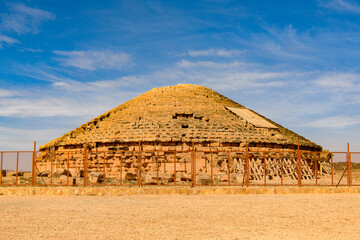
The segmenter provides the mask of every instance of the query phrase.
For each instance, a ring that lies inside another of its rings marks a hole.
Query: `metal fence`
[[[360,186],[360,152],[349,152],[349,146],[347,152],[331,152],[325,153],[329,157],[324,159],[324,152],[315,152],[299,150],[289,151],[228,151],[198,150],[194,148],[188,151],[164,151],[160,150],[152,151],[144,151],[140,148],[136,151],[91,151],[86,148],[72,151],[36,151],[36,144],[33,151],[0,151],[1,160],[0,169],[0,185],[5,186],[15,185],[21,186],[140,186],[153,185],[158,186],[164,185],[181,186],[316,186]]]

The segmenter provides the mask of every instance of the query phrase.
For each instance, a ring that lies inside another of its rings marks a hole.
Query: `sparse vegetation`
[[[346,167],[346,162],[334,162],[333,164],[335,172],[336,171],[340,171],[345,169]],[[360,169],[360,163],[351,163],[352,169]]]

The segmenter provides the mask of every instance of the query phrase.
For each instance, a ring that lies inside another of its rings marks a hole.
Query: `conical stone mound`
[[[174,86],[155,88],[105,113],[62,136],[40,147],[41,151],[53,147],[79,146],[85,144],[108,145],[135,142],[157,142],[168,143],[172,142],[185,143],[191,142],[202,143],[219,143],[219,145],[232,143],[226,146],[238,146],[246,142],[253,146],[265,144],[269,147],[282,148],[293,148],[299,144],[304,149],[320,151],[321,147],[297,134],[237,103],[210,89],[202,86],[185,84]]]

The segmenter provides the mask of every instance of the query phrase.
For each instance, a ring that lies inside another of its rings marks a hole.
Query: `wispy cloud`
[[[32,149],[32,144],[35,139],[38,146],[44,144],[50,140],[60,136],[68,131],[68,129],[60,129],[56,128],[46,129],[33,129],[29,130],[29,129],[16,128],[6,127],[0,126],[0,132],[2,133],[0,136],[0,145],[2,148],[0,150],[6,150],[10,151],[15,150],[17,151],[22,150],[28,151]],[[6,146],[6,149],[3,149],[4,146]]]
[[[22,117],[27,117],[32,116],[43,117],[66,116],[80,116],[89,115],[95,111],[85,107],[86,105],[75,102],[71,99],[58,97],[54,97],[46,96],[48,97],[34,98],[28,97],[22,98],[5,98],[1,100],[0,105],[0,116],[7,117],[13,116]],[[98,108],[99,105],[93,105],[94,109]]]
[[[230,89],[234,86],[248,88],[252,88],[256,87],[260,88],[267,87],[277,87],[282,86],[287,83],[283,79],[292,77],[296,75],[295,73],[285,72],[278,72],[262,70],[259,70],[259,67],[254,64],[249,64],[235,61],[231,62],[199,61],[194,61],[182,60],[176,64],[177,68],[173,68],[172,70],[168,69],[167,72],[173,71],[179,76],[179,80],[184,79],[191,82],[198,82],[201,84],[218,89]]]
[[[320,119],[313,121],[308,124],[309,127],[326,128],[340,128],[357,125],[360,124],[360,122],[359,118],[357,118],[346,116],[331,116],[333,117],[329,117]]]
[[[44,21],[52,20],[56,17],[53,14],[47,11],[36,8],[32,8],[20,3],[15,4],[11,3],[8,4],[9,12],[0,14],[1,23],[0,28],[5,31],[12,32],[16,33],[20,35],[28,33],[32,33],[34,34],[38,33],[41,25]]]
[[[230,57],[239,54],[245,51],[235,50],[217,49],[208,49],[206,50],[189,50],[186,55],[188,55],[192,57],[208,57],[213,56],[226,57]]]
[[[237,61],[229,62],[225,62],[205,61],[190,61],[182,59],[181,61],[177,62],[177,66],[181,68],[199,68],[199,67],[216,69],[227,68],[242,68],[248,65],[247,64]]]
[[[326,8],[341,12],[355,13],[359,14],[360,12],[360,5],[353,1],[349,0],[348,1],[344,0],[332,0],[328,1],[324,1],[320,2],[320,5]]]
[[[72,76],[68,77],[61,69],[52,68],[46,65],[16,65],[16,74],[22,76],[29,78],[43,81],[49,83],[51,87],[55,88],[56,91],[77,92],[97,92],[101,91],[112,90],[125,87],[135,86],[146,83],[147,79],[140,75],[133,75],[115,78],[116,79],[101,79],[90,81],[85,81],[75,80]]]
[[[4,35],[0,35],[0,49],[4,47],[3,46],[4,44],[8,45],[12,45],[16,43],[19,43],[19,41],[15,39]]]
[[[0,98],[3,97],[10,97],[15,95],[15,93],[11,91],[2,89],[0,89]]]
[[[23,52],[29,52],[36,53],[43,52],[43,50],[39,49],[25,48],[21,48],[23,49],[19,49],[18,51]]]
[[[273,57],[278,57],[290,59],[301,60],[311,60],[309,53],[311,47],[308,43],[308,36],[300,36],[295,28],[291,24],[282,29],[279,29],[275,27],[270,27],[267,25],[263,25],[261,26],[266,33],[267,34],[255,34],[252,41],[250,43],[251,46],[261,50],[263,55],[265,51],[266,53]]]
[[[342,91],[347,91],[345,92],[354,91],[359,91],[360,89],[360,75],[358,74],[344,73],[327,73],[320,77],[315,80],[314,83],[318,86],[322,87],[325,89],[337,92]]]
[[[68,66],[91,71],[99,69],[121,69],[130,62],[130,55],[123,52],[115,52],[107,50],[105,51],[54,51],[54,55],[55,54],[59,56],[55,58],[60,64],[64,66]]]

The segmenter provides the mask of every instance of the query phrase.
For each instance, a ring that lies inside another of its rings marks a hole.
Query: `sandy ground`
[[[86,196],[82,197],[78,196],[71,197],[65,196],[0,196],[0,239],[360,239],[360,194],[346,194],[296,195],[291,195],[145,195],[104,197]]]

